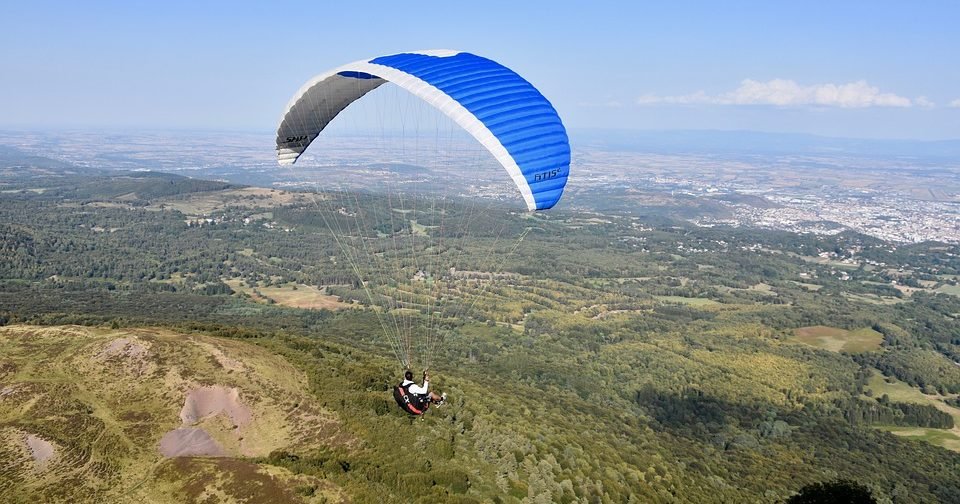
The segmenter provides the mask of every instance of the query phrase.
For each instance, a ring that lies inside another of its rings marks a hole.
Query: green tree
[[[876,504],[876,501],[867,487],[851,480],[840,479],[828,482],[818,482],[805,486],[795,495],[786,500],[786,504]]]

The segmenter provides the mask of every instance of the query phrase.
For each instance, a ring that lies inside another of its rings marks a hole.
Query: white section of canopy
[[[336,115],[351,103],[386,81],[391,82],[422,99],[452,119],[472,136],[497,159],[514,181],[530,211],[536,210],[536,204],[530,187],[516,162],[499,140],[480,120],[459,103],[437,88],[414,76],[397,69],[364,60],[348,64],[315,77],[302,86],[289,103],[282,117],[277,134],[278,163],[292,165],[307,147]],[[363,72],[380,78],[362,79],[340,76],[339,72]],[[455,55],[458,51],[439,50],[435,51],[418,51],[418,53],[443,57]]]
[[[277,131],[277,153],[279,165],[293,164],[316,137],[339,113],[351,103],[387,81],[379,78],[369,79],[360,79],[338,75],[338,73],[344,71],[347,67],[341,67],[313,78],[296,93],[286,108]]]

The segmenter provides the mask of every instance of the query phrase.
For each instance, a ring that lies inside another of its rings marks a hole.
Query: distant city
[[[950,156],[866,155],[861,141],[849,152],[842,151],[842,142],[832,138],[827,152],[750,152],[748,146],[713,154],[700,147],[671,144],[669,149],[652,147],[648,138],[643,148],[622,148],[622,137],[616,147],[597,143],[575,145],[570,181],[559,209],[620,212],[655,211],[705,226],[753,227],[806,233],[835,234],[849,229],[895,243],[934,241],[960,244],[960,159]],[[273,135],[257,133],[162,132],[16,132],[0,132],[0,144],[83,167],[116,170],[153,170],[250,185],[300,190],[361,189],[374,190],[376,182],[387,177],[392,185],[430,190],[454,190],[454,194],[479,196],[493,200],[516,200],[515,188],[498,168],[496,162],[469,138],[457,137],[426,149],[415,149],[391,137],[332,137],[313,147],[295,167],[278,167],[274,160]],[[440,171],[457,173],[456,185],[435,175]]]
[[[892,242],[911,243],[927,241],[960,243],[960,161],[945,163],[939,160],[862,158],[842,155],[795,156],[785,155],[656,155],[633,152],[584,151],[578,157],[578,186],[589,186],[590,190],[579,188],[579,192],[615,193],[641,190],[646,194],[669,193],[674,205],[683,205],[685,200],[705,209],[702,215],[686,215],[687,220],[702,226],[724,225],[786,230],[801,233],[835,234],[848,229]]]

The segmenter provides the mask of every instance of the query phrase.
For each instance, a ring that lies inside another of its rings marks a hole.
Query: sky
[[[497,60],[530,80],[554,104],[569,129],[666,130],[738,130],[801,133],[853,138],[960,139],[960,1],[889,2],[885,1],[632,2],[494,1],[472,2],[292,2],[136,1],[44,2],[7,2],[0,17],[0,129],[89,128],[273,131],[284,106],[301,84],[316,74],[351,61],[411,50],[459,49]]]

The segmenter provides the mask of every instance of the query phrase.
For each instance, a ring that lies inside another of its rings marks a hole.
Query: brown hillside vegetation
[[[90,501],[91,495],[103,502],[336,502],[344,498],[337,485],[313,477],[310,482],[281,469],[266,469],[237,457],[264,457],[275,451],[316,445],[354,450],[359,443],[343,431],[336,416],[318,405],[307,392],[307,378],[282,358],[247,343],[157,329],[111,330],[71,326],[51,327],[13,326],[0,328],[0,363],[5,371],[0,378],[0,502],[61,502]],[[314,489],[311,496],[301,495],[291,489],[304,484]]]

